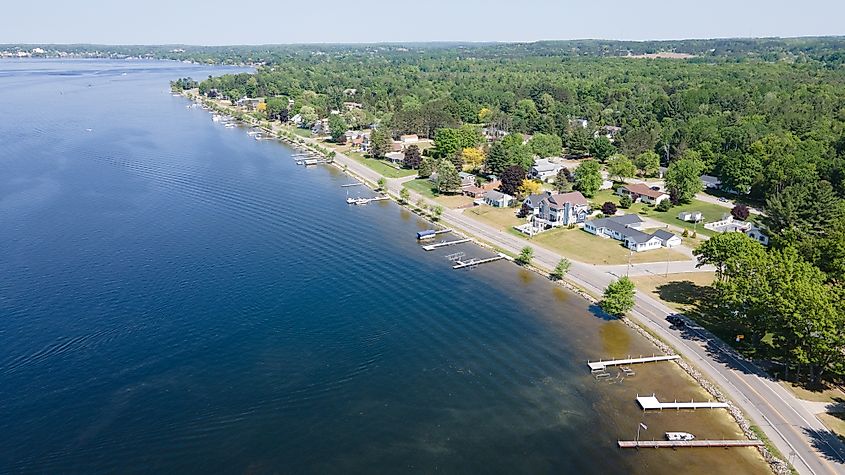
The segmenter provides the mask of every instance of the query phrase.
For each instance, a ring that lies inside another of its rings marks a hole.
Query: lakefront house
[[[621,196],[629,196],[633,202],[640,202],[652,205],[656,205],[665,200],[670,199],[670,195],[662,191],[652,189],[646,185],[640,183],[623,185],[617,189],[617,194]]]
[[[622,241],[625,247],[635,252],[639,252],[656,249],[662,247],[673,247],[681,244],[681,239],[672,233],[661,229],[649,234],[640,230],[643,222],[639,216],[631,214],[615,216],[587,221],[584,225],[584,230],[598,236]]]

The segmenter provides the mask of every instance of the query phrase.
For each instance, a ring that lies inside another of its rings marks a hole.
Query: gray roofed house
[[[488,191],[484,194],[483,201],[487,204],[494,207],[506,207],[510,206],[513,202],[514,198],[510,195],[494,190],[490,190],[492,191]]]
[[[658,248],[662,246],[671,247],[680,243],[680,238],[665,230],[658,230],[651,234],[646,233],[637,229],[642,225],[642,220],[639,216],[630,214],[616,216],[588,221],[584,224],[584,230],[599,236],[612,238],[624,242],[627,248],[637,252]]]
[[[552,228],[556,227],[574,225],[585,221],[590,212],[590,205],[586,198],[578,191],[559,194],[548,194],[539,202],[539,206],[534,218],[535,224],[542,228]]]

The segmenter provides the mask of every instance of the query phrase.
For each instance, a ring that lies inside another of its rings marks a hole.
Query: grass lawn
[[[311,138],[312,134],[310,129],[305,129],[297,127],[293,127],[288,130],[292,131],[295,134],[302,137],[307,137]]]
[[[444,206],[452,209],[464,207],[472,204],[474,200],[471,197],[463,195],[441,195],[435,198],[435,200]]]
[[[516,225],[524,224],[527,220],[516,217],[517,208],[496,208],[484,205],[468,209],[464,213],[474,218],[492,225],[498,228],[506,230],[511,229]]]
[[[794,394],[797,398],[808,401],[831,403],[845,401],[845,394],[837,388],[824,387],[816,390],[808,389],[803,385],[781,380],[779,383]]]
[[[435,196],[433,192],[433,183],[427,179],[419,179],[419,178],[404,183],[404,186],[411,190],[416,192],[428,198],[434,198]]]
[[[637,253],[632,253],[619,241],[597,237],[580,229],[557,229],[544,232],[532,238],[531,240],[546,248],[585,263],[614,265],[619,264],[627,264],[630,256],[630,263],[677,261],[689,260],[688,256],[670,249],[663,248]]]
[[[399,169],[382,160],[374,159],[365,157],[359,152],[347,152],[346,155],[370,168],[374,171],[388,178],[400,178],[415,175],[417,171],[413,170]]]
[[[670,274],[667,278],[661,275],[637,276],[631,278],[638,290],[648,293],[667,304],[671,308],[684,312],[694,307],[705,294],[708,286],[715,280],[715,273],[711,272]]]

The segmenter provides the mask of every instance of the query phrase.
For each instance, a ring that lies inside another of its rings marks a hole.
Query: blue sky
[[[606,0],[599,2],[584,0],[444,0],[359,2],[335,0],[304,1],[276,0],[227,1],[217,0],[42,0],[37,2],[8,1],[0,13],[0,43],[208,44],[260,44],[334,42],[485,41],[522,41],[590,38],[635,40],[726,37],[836,35],[845,34],[845,0]]]

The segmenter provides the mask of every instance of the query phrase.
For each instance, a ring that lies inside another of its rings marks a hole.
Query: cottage
[[[700,222],[703,218],[703,214],[698,211],[684,211],[678,214],[678,219],[682,221],[689,222],[694,222],[692,223]]]
[[[507,194],[498,191],[492,190],[485,193],[483,197],[484,202],[489,205],[495,207],[506,207],[510,206],[513,202],[514,198]]]
[[[633,202],[642,202],[647,204],[656,205],[665,200],[669,199],[670,195],[664,192],[658,190],[654,190],[643,184],[638,183],[621,186],[617,190],[617,194],[621,196],[629,196]]]
[[[613,185],[613,181],[604,179],[600,186],[599,190],[605,190],[612,189]]]
[[[700,175],[700,179],[703,185],[707,189],[712,189],[717,190],[721,188],[721,181],[718,177],[707,175]]]
[[[670,247],[680,245],[680,238],[665,230],[658,230],[651,234],[638,230],[642,225],[642,220],[638,215],[627,214],[620,216],[616,216],[588,221],[584,225],[584,230],[601,237],[612,238],[623,242],[625,247],[635,252],[639,252],[658,248],[662,246]]]
[[[574,119],[570,119],[569,121],[569,125],[571,126],[575,126],[583,128],[587,128],[589,124],[589,120],[582,118],[576,118]]]
[[[404,160],[405,156],[404,153],[400,152],[387,152],[389,153],[385,153],[385,159],[395,164],[401,164]]]
[[[460,172],[458,173],[461,183],[461,187],[467,187],[473,185],[475,185],[477,180],[475,175],[465,172]]]
[[[262,102],[262,99],[254,98],[250,98],[245,96],[235,102],[235,106],[244,108],[247,110],[255,110],[258,104]]]
[[[474,185],[470,185],[462,188],[462,194],[474,198],[483,198],[484,194],[488,191],[478,186]]]
[[[600,130],[595,132],[594,136],[598,138],[601,134],[610,140],[613,141],[618,134],[622,131],[621,127],[606,125],[600,128]]]
[[[753,225],[751,225],[745,232],[749,237],[757,241],[763,245],[768,246],[769,242],[769,238],[763,231],[763,230]]]
[[[498,189],[501,185],[501,181],[493,177],[491,181],[481,184],[481,188],[485,190],[486,191],[494,190]]]
[[[417,143],[419,142],[419,138],[418,135],[414,134],[411,134],[407,135],[401,135],[399,140],[402,144],[407,145]]]
[[[400,152],[404,149],[404,145],[402,142],[393,140],[395,141],[391,141],[391,149],[390,151],[396,152]]]
[[[532,178],[547,182],[554,178],[557,174],[559,170],[563,168],[562,164],[553,163],[546,159],[538,159],[532,167],[529,174]]]
[[[586,198],[579,191],[560,194],[551,194],[540,200],[537,212],[534,217],[535,224],[539,227],[551,228],[556,227],[573,225],[577,223],[583,223],[590,212],[590,207]]]

